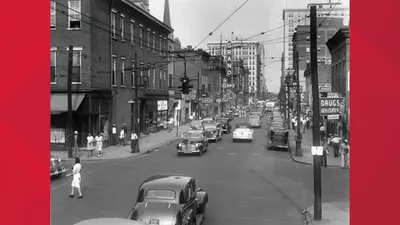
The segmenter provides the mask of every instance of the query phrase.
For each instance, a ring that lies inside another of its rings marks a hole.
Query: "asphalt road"
[[[298,225],[303,224],[304,218],[301,212],[313,204],[313,179],[312,166],[300,164],[291,161],[287,152],[265,150],[266,138],[266,122],[261,129],[255,129],[254,141],[250,143],[232,143],[232,134],[224,135],[223,140],[218,143],[211,143],[208,152],[201,157],[195,156],[178,157],[175,148],[175,143],[171,145],[152,153],[136,158],[113,160],[98,162],[83,162],[82,182],[84,199],[69,199],[71,178],[62,177],[52,181],[51,221],[53,225],[70,225],[85,219],[103,217],[119,217],[126,218],[136,199],[138,187],[144,179],[152,175],[170,173],[184,174],[192,176],[201,181],[200,185],[209,195],[206,218],[202,225],[238,225],[248,224]],[[323,202],[339,201],[349,201],[349,171],[336,168],[323,168]],[[246,122],[248,118],[237,118],[231,123]]]

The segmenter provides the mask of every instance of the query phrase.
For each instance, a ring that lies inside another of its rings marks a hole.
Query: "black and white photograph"
[[[287,225],[350,225],[350,215],[350,0],[50,0],[50,135],[51,225]]]

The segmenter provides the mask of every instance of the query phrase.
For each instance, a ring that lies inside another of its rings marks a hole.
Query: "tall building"
[[[248,68],[249,72],[249,78],[248,82],[249,86],[249,91],[255,95],[259,86],[260,79],[257,79],[263,74],[264,66],[262,65],[262,61],[265,57],[264,46],[256,41],[243,41],[236,39],[237,40],[231,41],[232,45],[232,53],[231,51],[232,60],[243,60],[243,65]],[[228,41],[221,41],[212,41],[208,42],[207,47],[207,51],[212,55],[222,55],[226,62],[227,52],[227,45]]]
[[[168,118],[168,82],[172,81],[167,74],[167,63],[161,62],[167,55],[167,38],[173,29],[151,15],[146,11],[130,1],[120,0],[86,1],[78,1],[58,0],[50,3],[51,29],[50,65],[51,75],[51,128],[50,133],[52,149],[65,150],[67,142],[72,140],[67,138],[67,87],[68,49],[72,44],[72,100],[73,120],[72,129],[79,132],[78,145],[86,145],[86,137],[88,133],[94,134],[103,133],[106,145],[111,144],[111,129],[114,123],[119,128],[125,123],[129,133],[133,128],[134,121],[140,121],[138,127],[141,133],[151,126],[162,126],[162,121]],[[138,116],[134,109],[136,84],[141,84],[138,94],[140,111]]]
[[[291,43],[292,37],[295,31],[295,28],[299,25],[310,25],[310,17],[309,19],[310,12],[310,8],[302,8],[300,9],[284,9],[283,11],[284,33],[284,47],[283,51],[284,55],[283,60],[283,67],[281,79],[281,85],[283,85],[284,78],[287,73],[293,71],[293,56],[289,54],[293,52],[293,47]],[[342,18],[344,25],[348,25],[350,16],[349,8],[340,7],[341,3],[322,3],[320,4],[311,4],[313,5],[317,5],[317,18],[323,18],[327,17],[332,18]]]

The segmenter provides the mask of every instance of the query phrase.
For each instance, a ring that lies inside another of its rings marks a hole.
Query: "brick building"
[[[79,144],[84,146],[87,133],[96,134],[100,132],[104,133],[105,141],[109,145],[112,124],[116,124],[118,128],[124,123],[130,131],[134,119],[132,99],[134,99],[135,87],[134,73],[135,63],[140,67],[137,81],[142,81],[148,80],[147,86],[139,90],[140,107],[140,131],[144,132],[149,125],[147,121],[152,120],[158,122],[166,117],[166,110],[158,110],[158,108],[164,109],[165,105],[163,101],[168,100],[168,90],[167,65],[162,61],[166,55],[168,35],[173,32],[172,28],[157,19],[131,1],[119,0],[89,1],[73,0],[61,0],[50,3],[51,11],[51,104],[51,138],[52,148],[65,149],[66,140],[67,108],[67,92],[68,46],[73,45],[72,93],[74,123],[72,128],[80,133]],[[138,56],[135,62],[135,52]],[[160,103],[162,107],[157,107]]]
[[[326,44],[329,38],[333,36],[338,29],[343,26],[343,18],[317,18],[318,29],[317,32],[317,43],[318,63],[321,64],[322,63],[328,65],[331,63],[331,56]],[[295,57],[296,52],[300,53],[299,54],[299,75],[304,74],[304,72],[307,68],[307,64],[309,63],[311,58],[310,51],[310,25],[302,25],[296,27],[295,32],[293,36],[292,41],[289,45],[292,50],[289,54],[289,58],[292,60],[292,64],[296,66]],[[306,82],[305,77],[301,76],[300,75],[299,80],[303,91],[302,96],[302,101],[308,99],[305,97],[310,95],[307,93]],[[309,102],[307,102],[309,106]]]
[[[191,79],[190,83],[194,86],[190,94],[182,97],[186,100],[185,104],[187,104],[191,107],[184,112],[186,118],[195,111],[196,114],[199,112],[203,112],[207,114],[211,113],[212,109],[212,105],[207,105],[197,100],[203,97],[208,97],[209,91],[211,88],[211,84],[208,83],[208,72],[209,74],[208,66],[211,55],[201,49],[197,49],[192,51],[188,54],[187,51],[192,49],[192,46],[187,46],[187,49],[181,51],[186,54],[186,75]],[[179,77],[183,76],[185,72],[185,64],[183,60],[177,60],[175,63],[175,72],[178,78]]]
[[[220,101],[222,80],[226,75],[226,64],[222,55],[215,55],[211,56],[209,61],[208,68],[208,84],[210,87],[210,93],[212,93],[213,101],[213,112],[216,114],[221,107]]]
[[[338,133],[342,136],[348,139],[350,138],[350,90],[349,86],[350,72],[350,34],[349,27],[342,27],[336,32],[334,36],[330,38],[326,44],[329,49],[332,56],[331,72],[332,88],[332,92],[336,92],[345,98],[345,108],[340,116],[339,127]]]
[[[318,80],[319,92],[329,92],[330,90],[331,76],[331,66],[323,63],[318,64]],[[305,101],[310,105],[302,109],[307,113],[308,111],[312,111],[312,104],[313,98],[312,100],[313,93],[312,93],[311,72],[311,65],[309,62],[307,65],[307,69],[303,72],[305,79],[306,87],[303,91],[305,90],[306,95],[305,96]]]

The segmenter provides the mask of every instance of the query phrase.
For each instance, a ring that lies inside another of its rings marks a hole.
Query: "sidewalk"
[[[302,151],[302,156],[301,157],[295,156],[296,147],[295,136],[296,132],[294,130],[290,130],[289,133],[289,144],[291,152],[290,153],[293,161],[300,163],[312,165],[313,163],[313,157],[311,154],[311,148],[313,143],[312,136],[312,129],[308,129],[305,133],[302,133],[301,147]],[[337,158],[335,158],[333,153],[333,149],[328,152],[330,153],[327,157],[327,163],[329,167],[341,167],[341,160],[340,156]],[[349,160],[350,162],[350,157]]]
[[[309,207],[304,213],[304,214],[306,218],[306,222],[308,222],[304,224],[321,225],[348,225],[350,224],[349,207],[349,203],[347,202],[333,202],[329,203],[322,203],[322,219],[321,221],[317,221],[313,220],[314,216],[314,210],[313,206]]]
[[[110,146],[103,148],[102,157],[97,157],[97,153],[93,151],[93,157],[88,158],[86,148],[81,148],[79,154],[81,161],[96,161],[112,159],[118,159],[138,156],[139,155],[146,154],[164,146],[168,145],[178,140],[181,136],[181,135],[189,130],[190,126],[189,124],[179,126],[177,137],[176,126],[170,133],[166,131],[161,131],[156,133],[150,134],[139,139],[139,145],[140,153],[131,153],[131,149],[129,144],[125,146]],[[69,160],[68,155],[67,151],[51,151],[51,155],[58,157],[65,161]]]

